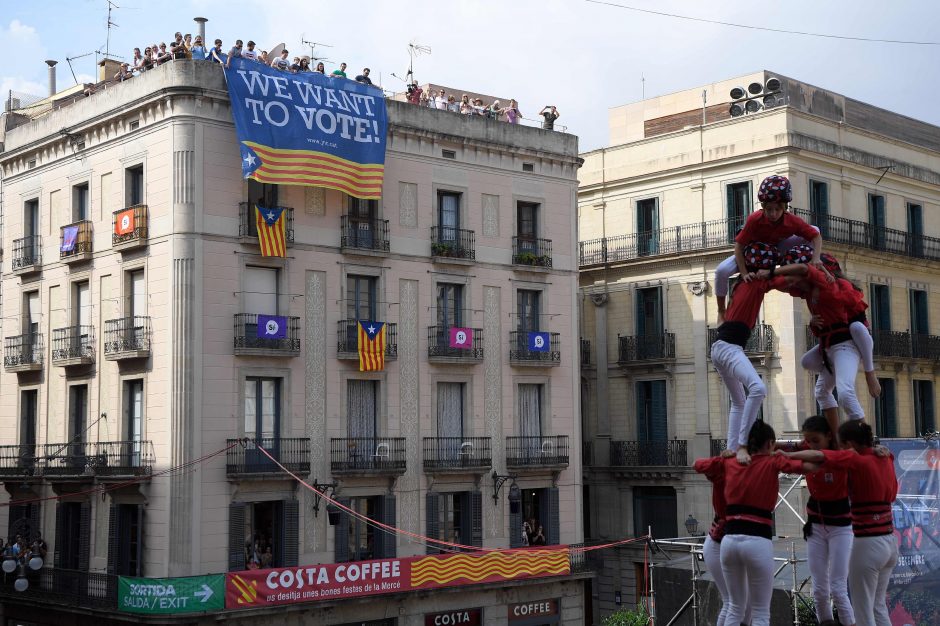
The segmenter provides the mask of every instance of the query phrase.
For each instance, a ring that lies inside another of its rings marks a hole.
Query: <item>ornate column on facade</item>
[[[607,467],[609,463],[611,430],[609,410],[608,347],[607,314],[606,305],[608,301],[608,293],[595,293],[590,295],[591,302],[595,305],[595,333],[594,340],[596,348],[596,415],[594,449],[594,463],[601,467]]]
[[[695,347],[694,354],[695,388],[697,397],[701,400],[695,403],[695,436],[689,443],[689,459],[695,459],[710,456],[710,446],[711,432],[708,395],[709,389],[709,362],[707,357],[708,335],[708,300],[705,296],[709,290],[709,283],[705,279],[698,281],[693,281],[686,284],[688,290],[693,296],[691,305],[692,319],[692,342]]]

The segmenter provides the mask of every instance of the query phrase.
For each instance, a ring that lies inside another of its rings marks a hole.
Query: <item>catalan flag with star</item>
[[[359,371],[384,371],[386,346],[385,323],[365,320],[358,320],[358,333],[357,350],[359,358]]]
[[[286,257],[286,210],[282,207],[264,208],[255,204],[255,214],[258,237],[262,255],[266,257]]]

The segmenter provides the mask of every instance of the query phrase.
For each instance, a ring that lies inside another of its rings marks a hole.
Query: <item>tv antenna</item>
[[[304,39],[302,34],[302,45],[307,45],[310,49],[310,58],[311,62],[328,61],[330,60],[326,57],[321,57],[315,56],[315,48],[319,46],[327,48],[333,47],[334,46],[318,42]]]
[[[414,79],[413,72],[413,62],[415,57],[424,54],[431,54],[432,51],[430,46],[423,45],[413,41],[408,44],[409,60],[409,68],[405,78]]]
[[[105,58],[109,57],[110,36],[112,27],[117,28],[118,24],[114,23],[111,18],[113,9],[121,8],[111,0],[107,0],[108,4],[107,27],[107,36],[105,50]]]
[[[79,83],[72,64],[72,61],[89,56],[93,54],[98,54],[98,51],[94,51],[87,53],[69,57],[67,55],[66,59],[76,85],[80,84]]]

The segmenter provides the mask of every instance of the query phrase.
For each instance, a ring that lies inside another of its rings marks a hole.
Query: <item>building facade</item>
[[[688,517],[698,520],[697,533],[704,533],[711,518],[710,487],[689,469],[693,460],[722,450],[727,431],[728,395],[708,357],[717,322],[713,275],[716,265],[733,252],[732,239],[748,214],[757,209],[756,189],[764,177],[777,173],[791,178],[794,212],[821,229],[825,249],[838,256],[846,272],[864,291],[875,344],[876,370],[884,391],[878,400],[868,396],[861,372],[857,386],[867,418],[881,437],[910,437],[934,430],[940,334],[940,232],[928,218],[940,211],[939,128],[766,71],[611,109],[609,117],[611,146],[584,154],[579,193],[583,426],[590,539],[645,533],[649,526],[658,537],[685,536]],[[746,351],[768,387],[762,415],[780,434],[796,436],[802,419],[817,412],[812,377],[800,367],[800,356],[812,344],[805,305],[785,294],[771,293],[765,298],[759,322]],[[601,607],[613,607],[613,592],[620,588],[628,598],[639,583],[643,554],[623,550],[606,558],[599,597]],[[778,510],[777,533],[799,536],[795,517]],[[731,114],[731,90],[739,85],[752,102]]]
[[[73,590],[63,602],[98,621],[116,618],[110,589],[115,576],[167,577],[244,570],[257,556],[274,566],[360,561],[435,552],[423,544],[377,530],[347,515],[327,515],[315,496],[273,465],[259,448],[269,450],[284,466],[361,514],[412,533],[488,548],[519,546],[525,518],[539,521],[549,544],[573,544],[582,541],[576,231],[577,137],[390,102],[387,157],[382,200],[365,202],[324,188],[262,185],[240,179],[239,152],[221,68],[208,62],[175,62],[67,103],[6,133],[0,160],[2,170],[4,367],[0,376],[0,479],[15,506],[2,509],[9,535],[42,533],[49,545],[47,564],[58,578],[54,588]],[[325,601],[296,607],[234,612],[225,618],[280,623],[288,616],[304,623],[420,624],[431,613],[480,608],[486,623],[513,623],[513,606],[543,602],[546,623],[583,623],[585,576],[577,574],[526,582],[387,596],[381,601]],[[261,257],[253,205],[286,207],[287,258]],[[357,353],[357,320],[384,322],[387,341],[385,370],[360,373]],[[60,605],[37,621],[34,603],[52,598],[39,580],[25,594],[3,593],[5,614],[33,623],[52,623]],[[263,339],[257,328],[270,314],[288,318],[284,338]],[[472,350],[451,348],[450,328],[471,328]],[[550,332],[549,351],[533,351],[526,340],[531,332]],[[498,495],[495,474],[509,477]]]

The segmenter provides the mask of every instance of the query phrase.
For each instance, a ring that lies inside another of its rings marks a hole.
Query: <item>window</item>
[[[448,493],[440,493],[429,491],[426,497],[427,510],[426,515],[428,536],[444,541],[466,545],[482,547],[482,495],[480,491],[468,491]],[[428,545],[428,554],[435,554],[443,551]]]
[[[872,329],[886,331],[891,330],[890,299],[890,293],[888,285],[874,284],[870,284],[871,299],[870,301]]]
[[[464,404],[465,384],[457,382],[439,382],[437,386],[437,430],[439,438],[461,438],[464,433]],[[459,451],[459,446],[454,446],[452,451],[448,450],[455,460]]]
[[[375,550],[375,528],[358,518],[348,520],[348,530],[347,534],[348,556],[349,561],[369,560],[377,557]],[[378,497],[359,497],[350,499],[349,508],[371,519],[376,519],[378,507]]]
[[[829,233],[829,194],[828,183],[814,180],[809,181],[810,189],[809,191],[810,201],[811,221],[820,229],[821,236],[828,237]]]
[[[439,192],[438,197],[438,214],[439,242],[455,242],[459,239],[457,231],[461,226],[460,212],[461,194],[452,192]]]
[[[71,312],[73,325],[83,327],[84,334],[84,327],[89,327],[91,323],[91,305],[89,281],[80,281],[72,284],[72,308]]]
[[[884,248],[885,242],[885,228],[886,224],[885,203],[885,197],[881,195],[868,194],[869,220],[870,227],[869,240],[869,244],[872,249],[880,250]]]
[[[21,447],[20,459],[26,459],[35,458],[34,446],[36,445],[37,429],[38,390],[33,389],[31,390],[22,390],[20,396],[20,416],[19,443]]]
[[[636,399],[637,437],[638,441],[649,443],[654,442],[666,442],[668,438],[666,402],[666,380],[652,380],[650,381],[640,381],[635,384]],[[656,446],[651,452],[657,454],[662,453],[665,461],[665,447]]]
[[[248,377],[244,382],[245,421],[244,426],[245,435],[250,438],[275,438],[279,436],[281,378],[271,378]]]
[[[540,330],[541,304],[541,291],[537,290],[519,289],[517,292],[517,329],[520,333],[520,340],[523,344],[522,348],[527,349],[527,339],[524,335],[528,332],[537,332]]]
[[[734,238],[739,230],[742,228],[747,218],[753,210],[753,195],[751,191],[751,181],[743,182],[728,184],[726,188],[727,198],[727,204],[726,208],[728,223],[728,234],[729,242],[733,242]]]
[[[125,206],[129,207],[139,205],[145,203],[144,184],[144,174],[143,165],[138,165],[125,169]]]
[[[258,314],[276,315],[279,310],[279,270],[275,268],[246,266],[244,277],[244,302],[247,313]]]
[[[297,565],[299,548],[298,534],[299,522],[299,506],[297,500],[286,499],[281,501],[233,502],[229,504],[229,570],[245,570],[253,561],[256,566],[271,567],[288,567]]]
[[[892,438],[897,437],[896,403],[895,396],[895,381],[892,379],[879,378],[882,391],[880,396],[874,400],[875,408],[875,433],[882,438]]]
[[[90,193],[89,184],[88,182],[73,186],[72,214],[72,218],[74,222],[82,221],[90,219]]]
[[[349,274],[346,281],[346,295],[347,319],[354,320],[376,320],[376,308],[377,277]]]
[[[134,447],[138,447],[142,439],[143,417],[143,392],[144,382],[141,378],[124,381],[123,407],[124,411],[124,440],[130,443]]]
[[[662,292],[660,287],[636,289],[636,335],[661,337],[663,330]]]
[[[928,295],[926,291],[917,289],[909,289],[910,318],[910,331],[915,335],[930,335],[928,313]]]
[[[643,536],[651,529],[653,539],[678,537],[677,503],[675,490],[670,487],[633,487],[634,536]]]
[[[659,216],[658,197],[636,201],[636,214],[637,252],[638,256],[654,255],[659,252]]]
[[[372,249],[376,243],[376,239],[380,237],[386,237],[387,233],[379,232],[379,226],[377,222],[377,213],[378,201],[362,199],[348,196],[348,205],[347,214],[349,222],[347,237],[347,243],[350,247]]]
[[[933,382],[928,380],[914,380],[913,385],[914,407],[914,420],[915,436],[921,436],[926,433],[933,432],[936,430],[936,426],[934,408],[934,397]]]
[[[519,432],[521,437],[531,438],[523,444],[531,447],[530,453],[535,456],[540,452],[542,429],[541,430],[543,384],[518,384],[518,398]]]
[[[531,242],[534,246],[534,241],[538,236],[538,219],[539,205],[536,203],[519,201],[517,204],[517,234],[520,244],[520,252],[524,249],[522,246],[523,242]]]
[[[459,284],[445,283],[438,283],[437,288],[437,324],[446,333],[448,328],[455,327],[461,327],[463,323],[463,298],[464,286]]]
[[[143,576],[143,506],[136,504],[112,504],[110,512],[109,527],[109,573],[124,576]]]
[[[278,185],[259,182],[249,178],[248,183],[248,201],[251,206],[256,204],[265,207],[272,207],[279,206],[279,201]],[[256,225],[254,219],[250,219],[249,223],[254,225],[254,229],[250,232],[251,236],[257,236]]]
[[[90,504],[87,500],[80,502],[59,502],[56,506],[56,533],[54,547],[54,566],[59,569],[88,571],[90,523]]]
[[[372,380],[360,380],[352,379],[347,381],[347,433],[349,438],[359,438],[374,439],[377,434],[378,381]],[[373,447],[367,444],[367,448]]]
[[[39,217],[39,198],[25,201],[24,208],[24,237],[38,236],[40,234]]]
[[[82,384],[69,386],[68,403],[68,437],[71,444],[65,453],[68,455],[67,462],[77,467],[85,467],[85,448],[87,421],[88,399],[88,389],[87,385]]]
[[[335,527],[335,548],[334,563],[383,558],[394,558],[397,552],[396,535],[375,530],[360,519],[341,513],[339,522]],[[337,498],[340,503],[363,515],[391,526],[396,525],[396,499],[394,495],[366,496],[351,498]]]
[[[36,341],[38,341],[38,337],[41,313],[39,295],[39,291],[32,291],[24,293],[24,308],[22,322],[22,332],[24,334],[36,337]]]
[[[132,317],[146,316],[147,312],[147,302],[145,276],[143,268],[126,272],[125,295],[125,312],[128,317]],[[271,282],[269,274],[264,275],[268,277],[266,280],[266,288],[272,287],[269,283],[273,282],[274,291],[276,292],[277,279],[276,281],[277,270],[270,270],[267,268],[251,268],[254,269],[262,269],[269,272],[273,271],[275,278]],[[245,295],[253,297],[261,294],[247,294]]]
[[[449,159],[456,159],[456,151],[452,150],[442,149],[442,158]]]
[[[923,255],[923,212],[922,205],[908,202],[907,205],[907,221],[910,247],[909,252],[912,256],[919,257]]]
[[[560,535],[558,501],[558,488],[525,489],[521,490],[521,524],[522,532],[526,534],[528,545],[558,545]]]

